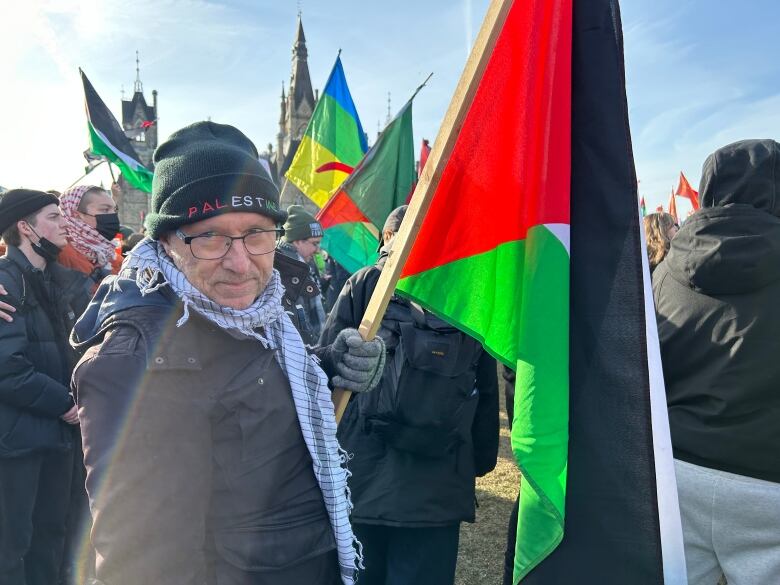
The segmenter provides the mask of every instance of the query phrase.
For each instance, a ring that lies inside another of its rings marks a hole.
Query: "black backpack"
[[[411,302],[393,296],[378,333],[386,343],[387,359],[380,386],[373,391],[358,396],[358,407],[367,432],[377,434],[391,447],[421,456],[440,457],[447,455],[468,438],[478,398],[475,386],[478,360],[483,350],[477,341]]]

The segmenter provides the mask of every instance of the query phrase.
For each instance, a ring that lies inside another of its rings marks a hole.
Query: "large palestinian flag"
[[[521,474],[514,582],[545,584],[594,583],[605,585],[684,583],[685,573],[662,381],[658,382],[657,346],[651,296],[645,287],[636,186],[626,106],[619,12],[616,0],[496,0],[491,7],[501,4],[500,33],[449,156],[430,176],[442,175],[402,273],[397,289],[482,341],[489,352],[518,371],[511,443]],[[430,157],[437,162],[438,140]]]
[[[150,193],[152,189],[152,181],[153,173],[141,163],[138,155],[117,121],[98,94],[82,70],[79,70],[83,83],[90,141],[90,149],[93,154],[106,157],[110,162],[118,166],[122,174],[129,183],[139,189]]]
[[[285,174],[288,180],[296,186],[320,208],[325,204],[333,192],[355,168],[368,149],[367,141],[348,87],[340,57],[336,61],[289,168]]]
[[[322,247],[350,273],[376,262],[380,233],[386,218],[393,209],[404,204],[416,180],[413,146],[412,115],[412,100],[409,100],[387,127],[352,174],[341,186],[316,217],[324,228]]]

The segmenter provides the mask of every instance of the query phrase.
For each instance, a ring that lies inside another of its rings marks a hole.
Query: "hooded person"
[[[653,273],[653,284],[682,519],[689,584],[715,583],[723,573],[729,583],[776,583],[780,572],[780,367],[776,343],[780,322],[780,144],[772,140],[746,140],[727,145],[709,156],[704,163],[700,187],[701,209],[690,217],[671,240],[668,254]]]
[[[115,245],[112,241],[120,230],[116,204],[111,194],[100,187],[90,185],[73,187],[60,194],[60,206],[66,225],[69,245],[63,249],[58,259],[62,265],[88,275],[93,280],[93,291],[104,277],[118,272],[122,261],[121,256],[117,255]]]
[[[47,584],[58,582],[68,517],[73,445],[73,429],[78,423],[78,415],[69,390],[69,382],[75,356],[67,342],[67,333],[88,300],[83,275],[58,265],[55,259],[67,241],[64,224],[55,195],[28,189],[13,189],[0,196],[0,232],[7,246],[7,253],[0,258],[0,285],[8,293],[4,298],[15,308],[11,321],[0,324],[0,583],[11,585]]]
[[[323,235],[323,229],[320,223],[300,205],[291,205],[287,210],[288,217],[284,225],[285,234],[283,241],[279,247],[279,253],[309,265],[311,286],[305,287],[295,302],[295,309],[302,336],[307,344],[312,346],[317,342],[326,318],[322,297],[320,273],[314,261],[314,256],[319,250]]]
[[[201,121],[176,132],[156,150],[151,208],[146,221],[148,237],[129,252],[119,276],[106,278],[73,331],[72,343],[85,352],[72,377],[81,419],[89,498],[93,518],[92,541],[98,555],[97,578],[109,585],[192,585],[234,583],[288,584],[292,583],[353,584],[360,557],[349,521],[346,457],[336,441],[336,424],[328,378],[306,347],[282,305],[283,286],[273,264],[286,213],[278,207],[279,191],[260,164],[255,146],[236,127]],[[332,384],[366,392],[377,383],[385,355],[381,339],[365,343],[354,330],[344,333],[329,353],[337,371]]]

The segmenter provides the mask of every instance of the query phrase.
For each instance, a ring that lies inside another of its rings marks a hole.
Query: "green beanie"
[[[297,205],[293,205],[287,208],[288,220],[284,225],[285,233],[285,240],[288,242],[303,240],[313,237],[323,237],[323,230],[321,225],[314,216],[307,212],[303,206]]]
[[[155,168],[151,199],[151,212],[146,219],[146,225],[150,238],[157,239],[166,232],[227,212],[252,212],[264,215],[279,223],[284,222],[287,215],[279,206],[279,191],[258,159],[258,153],[254,145],[244,134],[234,127],[210,122],[198,122],[176,132],[154,152]]]

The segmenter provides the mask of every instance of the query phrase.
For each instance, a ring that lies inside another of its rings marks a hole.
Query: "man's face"
[[[67,243],[67,235],[65,229],[65,223],[58,206],[55,204],[50,204],[41,209],[39,213],[37,214],[33,225],[25,225],[20,229],[20,233],[28,237],[32,242],[37,243],[39,239],[44,238],[50,241],[55,245],[60,248],[64,247]]]
[[[305,262],[309,262],[315,254],[320,248],[322,237],[313,237],[302,240],[297,240],[292,242],[298,253],[302,257]]]
[[[79,217],[86,223],[95,229],[97,225],[97,219],[93,216],[105,214],[116,213],[117,209],[116,203],[109,193],[103,190],[93,190],[84,194],[83,198],[88,199],[83,211],[79,211]]]
[[[250,306],[267,286],[273,270],[274,252],[258,255],[250,255],[241,241],[234,240],[226,255],[216,260],[206,260],[194,258],[190,246],[171,232],[161,238],[161,243],[178,268],[195,288],[218,304],[236,309],[244,309]],[[203,220],[183,227],[179,230],[189,237],[203,234],[237,236],[241,236],[258,229],[273,230],[276,226],[273,220],[260,214],[245,212],[233,212]],[[274,234],[267,234],[272,239]]]

